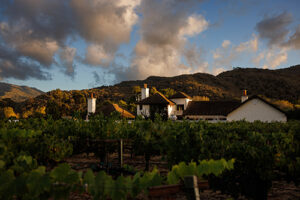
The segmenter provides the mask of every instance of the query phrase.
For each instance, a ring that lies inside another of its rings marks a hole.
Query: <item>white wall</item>
[[[96,98],[88,98],[88,113],[95,113],[96,109]]]
[[[137,115],[141,115],[149,117],[150,115],[150,106],[148,105],[137,105]],[[140,110],[140,106],[142,106],[142,110]]]
[[[190,99],[186,98],[178,98],[174,99],[170,99],[177,104],[182,105],[184,105],[184,109],[185,111],[188,105],[188,102],[191,101]]]
[[[149,88],[142,88],[141,91],[141,100],[142,100],[149,97]]]
[[[227,115],[227,121],[232,121],[245,120],[251,122],[253,122],[257,120],[264,122],[270,122],[274,121],[285,122],[287,121],[287,118],[285,114],[276,109],[262,101],[258,99],[253,99],[243,104],[243,105]]]
[[[170,117],[170,116],[175,114],[176,109],[176,105],[168,105],[168,117]]]

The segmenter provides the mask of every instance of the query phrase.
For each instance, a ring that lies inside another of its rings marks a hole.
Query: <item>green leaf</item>
[[[112,185],[112,189],[110,194],[110,198],[113,200],[121,200],[126,199],[127,195],[127,193],[128,189],[126,184],[126,180],[123,176],[119,176],[116,181],[114,181]]]
[[[113,189],[112,187],[112,183],[113,181],[111,177],[107,175],[106,174],[106,173],[102,171],[100,172],[99,172],[95,178],[95,188],[94,199],[106,199]]]
[[[139,171],[138,173],[136,173],[132,180],[132,193],[131,193],[134,198],[144,189],[142,186],[141,181],[140,183],[141,175]]]
[[[0,173],[0,199],[10,199],[15,193],[13,185],[12,185],[15,178],[12,170],[7,170],[7,171]]]
[[[75,172],[77,171],[72,170],[68,164],[64,163],[60,165],[50,172],[50,177],[54,179],[54,181],[69,184],[74,184],[79,182],[79,175]]]
[[[29,195],[32,199],[34,198],[39,199],[39,196],[45,192],[49,192],[51,187],[51,181],[49,176],[47,175],[42,175],[41,172],[36,171],[32,171],[27,178],[26,183],[28,189]]]
[[[0,160],[0,170],[4,169],[5,165],[5,162],[2,160]]]
[[[85,174],[83,181],[83,184],[87,184],[87,188],[88,192],[92,195],[95,195],[95,177],[92,170],[89,169]]]

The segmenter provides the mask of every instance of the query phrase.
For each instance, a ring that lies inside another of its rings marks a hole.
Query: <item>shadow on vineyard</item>
[[[228,123],[213,123],[184,121],[178,122],[155,119],[154,121],[138,119],[130,123],[125,120],[100,116],[95,116],[89,121],[77,120],[59,120],[34,118],[15,121],[0,120],[0,199],[65,199],[74,192],[87,194],[94,199],[131,199],[147,197],[150,188],[154,186],[174,184],[182,184],[185,176],[190,175],[195,175],[203,180],[208,180],[211,190],[218,190],[235,198],[243,197],[247,199],[266,199],[274,181],[283,181],[295,184],[299,191],[300,167],[300,121],[291,121],[287,123],[248,123],[243,121]],[[75,162],[78,155],[87,157],[81,165]],[[126,159],[121,162],[120,147],[126,154]],[[124,140],[121,147],[119,143],[110,142]],[[113,156],[119,162],[111,162]],[[93,163],[87,159],[92,156]],[[163,167],[165,172],[159,173]]]

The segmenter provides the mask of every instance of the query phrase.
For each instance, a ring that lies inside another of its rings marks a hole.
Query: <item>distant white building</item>
[[[158,92],[151,96],[149,96],[149,88],[147,88],[147,84],[144,84],[144,88],[141,89],[141,99],[137,104],[137,115],[141,115],[145,117],[154,117],[155,113],[159,113],[162,117],[169,118],[173,115],[176,108],[176,107],[175,103],[168,99],[162,94]]]
[[[88,100],[88,105],[87,110],[88,114],[95,113],[96,111],[96,98],[94,98],[93,93],[92,93],[90,98],[86,99]]]
[[[262,98],[256,95],[249,98],[245,90],[241,98],[241,102],[235,101],[194,101],[189,104],[183,115],[187,119],[192,119],[214,121],[235,121],[244,120],[250,122],[258,121],[267,122],[287,122],[287,117],[284,111],[283,111],[274,105],[268,102]]]
[[[157,113],[166,118],[172,118],[172,116],[176,116],[178,118],[182,118],[195,120],[220,121],[236,121],[243,120],[251,122],[257,121],[268,122],[278,121],[279,122],[286,122],[287,118],[285,113],[277,107],[258,96],[253,96],[248,98],[246,89],[244,91],[240,101],[192,101],[192,98],[182,92],[178,92],[169,99],[159,92],[149,97],[149,90],[145,84],[141,91],[141,95],[142,99],[137,103],[137,115],[141,115],[147,117],[152,117]]]
[[[247,100],[242,103],[242,104],[227,115],[227,121],[232,121],[243,120],[243,119],[250,122],[258,121],[267,122],[271,122],[275,121],[280,122],[285,122],[287,121],[287,117],[285,113],[281,110],[272,104],[271,104],[265,100],[257,96],[253,96]]]

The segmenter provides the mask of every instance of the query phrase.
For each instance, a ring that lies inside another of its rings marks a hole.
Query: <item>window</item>
[[[143,109],[143,105],[139,105],[139,109],[142,110]]]
[[[177,111],[181,111],[184,110],[184,105],[177,105]]]

